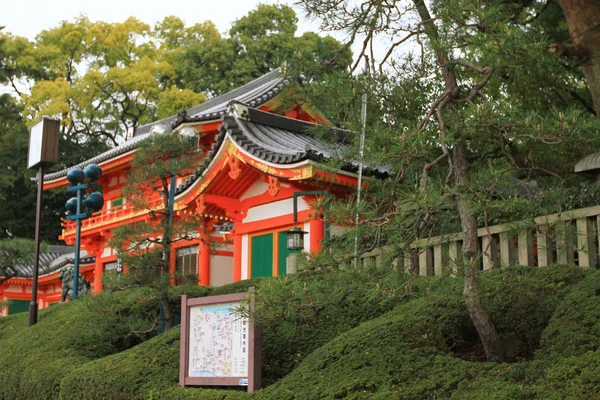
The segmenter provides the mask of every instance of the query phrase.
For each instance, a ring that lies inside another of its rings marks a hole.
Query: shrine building
[[[95,293],[101,291],[103,273],[117,267],[117,253],[106,244],[117,226],[152,219],[151,211],[134,209],[120,193],[127,181],[130,163],[140,143],[150,136],[153,125],[162,124],[171,127],[175,132],[190,127],[196,130],[203,156],[195,171],[186,178],[178,178],[175,191],[174,218],[192,214],[203,217],[203,238],[173,242],[171,254],[171,273],[198,275],[198,285],[217,286],[249,278],[276,276],[286,273],[286,259],[290,252],[286,247],[285,233],[295,226],[305,230],[304,251],[309,254],[319,252],[325,233],[323,211],[314,208],[322,195],[298,195],[307,192],[327,192],[331,197],[343,198],[356,193],[359,166],[357,162],[341,163],[342,168],[332,169],[326,162],[338,158],[345,148],[346,133],[330,129],[331,139],[323,142],[314,137],[315,125],[328,125],[325,118],[301,100],[293,101],[293,84],[283,78],[279,70],[275,70],[243,86],[171,117],[137,128],[133,138],[76,166],[82,169],[93,162],[101,167],[104,173],[99,181],[105,201],[102,210],[83,220],[81,229],[82,271]],[[60,300],[60,282],[57,278],[57,262],[50,268],[41,272],[40,283],[40,309]],[[44,176],[44,190],[65,190],[69,186],[66,176],[70,168]],[[31,292],[31,277],[22,276],[0,284],[0,299],[15,299],[7,289],[17,282],[23,293]],[[63,220],[63,230],[60,239],[71,247],[75,242],[75,222]],[[383,168],[372,168],[369,173],[384,177],[388,172]],[[297,199],[297,223],[294,223],[294,192]],[[331,226],[332,235],[342,231],[343,227]],[[45,292],[51,290],[52,296]]]

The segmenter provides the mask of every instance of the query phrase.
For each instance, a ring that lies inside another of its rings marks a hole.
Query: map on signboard
[[[235,302],[190,307],[189,365],[188,369],[190,377],[248,377],[249,323],[249,319],[237,310],[245,303]]]

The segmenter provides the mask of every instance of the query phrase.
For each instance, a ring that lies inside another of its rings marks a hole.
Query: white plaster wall
[[[210,286],[221,286],[233,282],[233,257],[222,256],[218,255],[212,255],[210,258]]]
[[[262,194],[267,191],[269,184],[261,180],[257,180],[240,198],[240,201]]]
[[[293,199],[290,198],[250,208],[247,213],[246,217],[244,218],[243,223],[248,223],[281,216],[288,215],[293,213]],[[310,207],[302,198],[298,198],[298,212],[310,209]]]
[[[22,290],[21,286],[16,285],[12,285],[4,289],[5,292],[17,293],[21,293],[22,291]]]
[[[303,231],[308,232],[304,237],[304,250],[308,253],[310,254],[310,239],[311,235],[310,228],[310,224],[309,222],[305,222],[303,226]]]
[[[108,247],[105,247],[102,254],[102,257],[107,257],[112,255],[112,248]]]
[[[244,280],[248,279],[248,268],[249,264],[248,259],[248,250],[249,236],[247,235],[243,235],[242,238],[242,245],[241,268],[241,279]]]

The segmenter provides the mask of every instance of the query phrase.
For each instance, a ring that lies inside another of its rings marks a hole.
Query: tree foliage
[[[58,116],[61,120],[64,136],[81,143],[90,138],[98,138],[110,144],[116,144],[131,135],[136,127],[156,119],[158,106],[166,103],[163,93],[173,96],[172,79],[175,73],[172,65],[164,59],[157,43],[161,41],[160,30],[152,30],[150,26],[134,18],[130,18],[121,23],[92,22],[85,17],[79,17],[72,22],[64,21],[57,27],[41,32],[33,42],[7,34],[4,38],[10,74],[9,79],[25,106],[25,115],[35,121],[42,115]],[[203,95],[181,89],[177,104],[181,108],[190,107],[205,100]]]
[[[194,151],[198,145],[196,135],[189,137],[167,131],[160,133],[156,133],[148,140],[144,141],[133,158],[127,183],[122,192],[131,208],[143,214],[148,214],[149,218],[130,224],[123,225],[113,230],[113,236],[108,243],[111,247],[117,249],[124,265],[129,270],[124,284],[149,286],[155,289],[164,311],[167,329],[173,325],[173,316],[168,299],[168,289],[175,277],[170,268],[172,259],[171,254],[173,243],[180,241],[189,241],[201,235],[202,218],[189,214],[175,215],[174,206],[172,181],[180,177],[189,175],[198,156]]]
[[[298,19],[293,9],[284,5],[269,5],[261,4],[247,15],[234,22],[226,37],[219,35],[214,26],[201,25],[201,29],[196,29],[203,39],[192,41],[182,39],[175,42],[181,44],[175,58],[175,69],[181,86],[199,92],[216,95],[229,91],[266,73],[285,62],[298,68],[308,70],[317,67],[325,67],[331,71],[343,71],[351,61],[351,51],[330,36],[322,37],[310,31],[296,38]]]
[[[552,50],[552,44],[565,38],[567,25],[560,8],[551,2],[489,1],[455,0],[449,1],[368,1],[360,3],[323,0],[305,0],[300,3],[310,15],[320,18],[324,28],[346,31],[350,39],[362,46],[353,68],[364,58],[371,72],[370,78],[363,83],[360,77],[337,75],[329,81],[318,81],[312,86],[313,98],[335,99],[337,123],[354,130],[360,130],[360,95],[369,90],[368,138],[366,149],[371,164],[391,164],[396,176],[386,182],[374,182],[361,209],[363,237],[379,242],[382,237],[400,248],[418,238],[425,238],[442,228],[448,233],[460,231],[464,234],[463,255],[457,262],[465,275],[464,299],[490,360],[502,360],[507,355],[479,297],[479,259],[477,228],[490,225],[490,215],[514,215],[516,209],[529,216],[544,212],[540,205],[556,203],[551,200],[559,188],[579,183],[581,179],[572,174],[574,164],[599,144],[598,132],[600,125],[594,114],[592,95],[586,86],[586,77],[576,61],[565,59]],[[382,51],[376,52],[378,42],[391,43]],[[346,209],[348,215],[356,210]]]
[[[0,198],[5,205],[0,212],[0,237],[8,234],[32,238],[34,233],[35,191],[34,173],[26,169],[28,127],[44,115],[62,120],[59,162],[50,171],[68,168],[101,153],[131,136],[137,126],[172,115],[205,101],[207,97],[222,93],[245,83],[292,59],[312,63],[332,63],[342,69],[350,60],[350,52],[330,37],[322,38],[310,32],[296,39],[297,19],[293,10],[286,6],[261,6],[234,24],[228,35],[221,35],[211,21],[187,25],[177,17],[167,16],[153,27],[134,18],[119,23],[93,22],[83,16],[41,32],[32,41],[0,30],[0,84],[11,88],[15,99],[5,94],[0,99],[0,156],[3,166],[0,170]],[[60,232],[59,217],[63,215],[66,196],[62,191],[45,192],[45,208],[42,235],[47,240],[55,243]]]

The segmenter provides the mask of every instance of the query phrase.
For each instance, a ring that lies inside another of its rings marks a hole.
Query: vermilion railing
[[[82,220],[82,233],[89,229],[94,228],[130,218],[140,215],[148,213],[152,210],[158,210],[163,208],[163,200],[159,198],[149,202],[147,209],[140,210],[133,207],[128,203],[108,209],[102,210],[91,215],[89,218]],[[62,226],[63,224],[63,236],[74,234],[75,228],[75,221],[70,221],[63,219]]]

